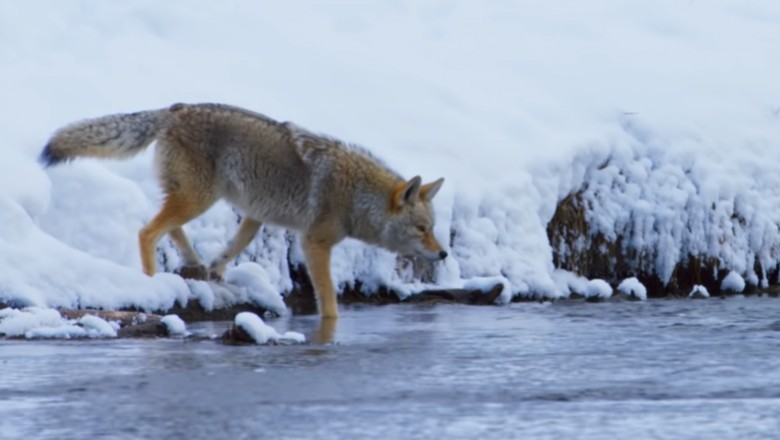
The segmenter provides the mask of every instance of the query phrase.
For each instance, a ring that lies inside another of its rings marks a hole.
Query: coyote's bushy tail
[[[117,114],[76,122],[61,129],[56,132],[42,151],[39,159],[45,166],[50,166],[79,157],[125,158],[140,152],[155,140],[168,121],[168,109],[122,114]]]

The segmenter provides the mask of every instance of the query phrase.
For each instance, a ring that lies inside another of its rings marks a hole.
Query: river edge
[[[236,304],[226,307],[207,311],[198,301],[190,301],[184,306],[177,304],[170,309],[150,312],[133,309],[111,310],[87,309],[57,309],[64,318],[76,320],[86,315],[94,315],[106,320],[118,322],[117,338],[163,338],[168,337],[215,340],[226,344],[251,344],[255,342],[240,327],[233,325],[218,338],[190,334],[186,335],[172,334],[162,320],[165,315],[176,315],[187,323],[232,321],[237,314],[244,312],[253,313],[267,320],[274,320],[279,316],[256,304],[248,303]],[[463,289],[435,289],[425,290],[402,299],[396,294],[386,289],[370,294],[364,294],[358,289],[349,289],[342,292],[339,297],[339,305],[349,307],[374,306],[379,307],[394,304],[434,305],[439,304],[457,304],[475,306],[498,306],[496,301],[500,297],[503,287],[500,283],[486,291]],[[314,315],[318,312],[312,289],[297,289],[284,296],[284,302],[292,315]],[[757,289],[747,293],[733,293],[721,292],[709,298],[693,298],[670,295],[661,298],[655,297],[649,301],[681,300],[724,299],[738,296],[780,298],[780,286],[772,286],[764,289]],[[639,299],[628,295],[617,294],[607,299],[595,298],[587,298],[577,295],[563,299],[517,297],[513,299],[513,303],[534,302],[591,303],[604,302],[635,301]],[[0,339],[26,339],[23,337],[7,337],[0,334]],[[11,306],[0,301],[0,309]],[[76,338],[72,340],[88,340],[88,338]]]

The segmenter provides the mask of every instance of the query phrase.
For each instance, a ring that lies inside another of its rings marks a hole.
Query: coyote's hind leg
[[[194,197],[187,197],[178,192],[168,195],[160,211],[139,233],[139,242],[143,271],[150,276],[156,272],[156,261],[155,257],[156,245],[162,236],[167,233],[172,233],[171,237],[179,247],[181,239],[186,246],[180,248],[183,252],[185,261],[197,259],[197,256],[181,230],[181,226],[207,210],[214,202],[214,198]]]
[[[253,240],[262,224],[261,222],[248,217],[244,217],[239,226],[235,235],[226,248],[217,259],[210,264],[209,273],[210,278],[215,279],[221,279],[227,263],[233,259]]]

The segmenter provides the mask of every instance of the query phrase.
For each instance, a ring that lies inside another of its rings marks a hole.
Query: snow
[[[558,269],[553,271],[552,276],[553,281],[556,287],[555,290],[557,297],[568,297],[572,292],[585,297],[588,279],[568,271]]]
[[[246,262],[238,265],[227,270],[224,277],[226,282],[231,285],[240,287],[251,301],[275,313],[281,315],[286,312],[286,306],[279,292],[271,283],[268,276],[265,271],[260,265],[250,262]]]
[[[625,279],[618,285],[617,290],[626,296],[641,300],[647,300],[647,290],[645,286],[635,277],[631,277]]]
[[[721,284],[721,290],[734,292],[741,293],[746,288],[746,283],[743,277],[737,272],[731,271],[723,280]]]
[[[188,332],[187,331],[185,322],[177,315],[170,314],[162,317],[161,321],[166,327],[167,331],[169,335],[186,336]]]
[[[591,232],[612,240],[619,236],[627,253],[639,256],[635,269],[669,280],[676,265],[691,255],[718,260],[719,268],[750,283],[765,286],[776,281],[765,272],[780,263],[780,142],[778,70],[780,4],[772,0],[628,3],[622,0],[483,2],[384,0],[363,3],[273,2],[202,3],[195,9],[187,0],[85,3],[44,0],[33,3],[0,2],[0,81],[6,85],[1,103],[3,140],[0,157],[0,300],[13,306],[122,308],[160,311],[195,299],[208,310],[244,298],[284,312],[281,295],[292,289],[288,261],[302,262],[297,236],[267,225],[225,276],[239,285],[232,289],[164,274],[150,278],[141,274],[136,235],[161,204],[149,150],[128,161],[81,160],[44,171],[35,159],[53,131],[81,118],[167,106],[175,102],[221,102],[237,105],[366,146],[405,176],[422,175],[427,182],[442,176],[447,179],[435,201],[436,233],[452,256],[434,269],[434,284],[457,288],[472,280],[502,277],[515,295],[557,298],[573,294],[606,296],[605,284],[554,268],[546,228],[559,200],[579,190]],[[421,286],[397,268],[395,255],[349,239],[335,249],[333,260],[333,283],[342,286],[360,281],[369,289],[385,285],[407,293]],[[206,263],[219,254],[235,231],[239,214],[220,202],[184,228]],[[171,272],[181,261],[169,239],[161,240],[157,257],[161,268]]]
[[[586,298],[593,299],[608,299],[612,297],[613,291],[612,287],[605,280],[599,279],[594,279],[587,282],[584,293]]]
[[[58,311],[48,308],[28,307],[23,309],[7,308],[0,310],[0,334],[9,337],[19,337],[23,336],[28,339],[49,339],[53,338],[60,339],[83,338],[116,338],[118,326],[94,315],[86,315],[76,320],[70,320],[62,317]]]
[[[236,326],[241,328],[258,344],[265,344],[269,342],[294,343],[301,343],[305,342],[305,336],[299,332],[288,331],[282,334],[278,333],[275,329],[267,324],[256,314],[249,312],[241,312],[235,316],[234,322]]]
[[[28,339],[70,339],[87,337],[87,330],[83,327],[71,324],[64,324],[53,327],[38,327],[28,331],[23,335]]]
[[[102,337],[106,338],[113,337],[117,337],[117,333],[118,327],[113,326],[112,324],[103,319],[93,315],[86,315],[81,318],[78,321],[85,330],[89,337]]]
[[[193,280],[189,279],[185,280],[191,293],[191,297],[201,305],[205,311],[213,311],[215,308],[215,293],[208,282],[200,280]]]
[[[34,307],[29,307],[23,310],[8,308],[0,309],[0,334],[8,336],[20,336],[24,335],[31,330],[40,327],[50,327],[62,325],[62,317],[58,311],[44,308]]]
[[[700,285],[696,284],[698,285],[694,285],[691,291],[688,296],[690,298],[708,298],[711,296],[705,286]]]

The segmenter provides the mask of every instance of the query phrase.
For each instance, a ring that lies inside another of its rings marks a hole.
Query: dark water
[[[406,306],[366,307],[344,310],[333,345],[227,347],[213,342],[186,342],[178,340],[128,340],[73,342],[0,341],[0,438],[69,439],[87,438],[278,439],[407,439],[411,438],[480,439],[780,439],[780,299],[735,298],[724,300],[589,304],[579,303],[519,304],[501,308],[458,306]],[[318,320],[312,317],[292,317],[271,322],[279,329],[313,333]],[[224,325],[211,323],[189,328],[200,333],[221,333]]]

